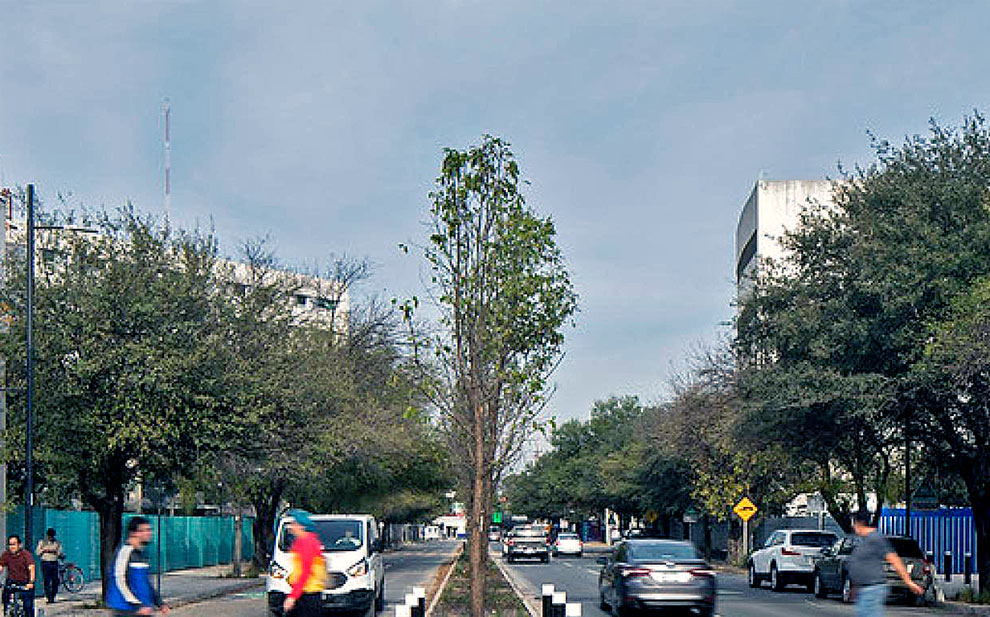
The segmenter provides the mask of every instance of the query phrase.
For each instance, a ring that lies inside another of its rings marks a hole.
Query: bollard
[[[943,560],[944,578],[944,582],[950,582],[952,573],[952,555],[951,551],[945,551]]]
[[[552,584],[543,584],[541,589],[542,605],[542,617],[551,617],[552,596],[553,596],[556,587]]]
[[[401,605],[396,605],[395,610],[395,617],[411,617],[411,613],[409,605],[405,605],[399,604]]]
[[[551,617],[565,617],[566,593],[555,591],[552,596],[552,600]]]
[[[964,553],[964,584],[968,586],[971,585],[972,579],[972,553]]]
[[[418,598],[414,594],[410,593],[404,596],[405,605],[409,607],[410,617],[425,617],[420,611]]]
[[[582,605],[579,603],[567,603],[565,607],[565,617],[582,617]]]
[[[419,617],[425,617],[426,613],[426,591],[424,587],[413,587],[412,589],[413,595],[417,598],[417,602],[419,611]]]

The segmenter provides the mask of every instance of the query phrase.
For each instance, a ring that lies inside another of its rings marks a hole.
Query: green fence
[[[163,571],[202,567],[232,562],[235,527],[235,518],[226,516],[222,517],[168,516],[144,515],[150,520],[154,531],[153,539],[147,550],[152,563],[153,571],[158,572],[159,554],[159,526],[162,531],[160,538],[160,554]],[[56,530],[58,539],[62,542],[67,558],[82,568],[88,581],[100,577],[98,514],[88,511],[65,511],[36,507],[32,512],[34,542],[44,535],[46,529],[51,527]],[[241,531],[243,560],[252,559],[254,552],[252,517],[243,517]],[[19,507],[7,516],[8,534],[23,534],[24,524],[23,509]],[[135,514],[125,514],[123,523],[125,530],[127,522]]]

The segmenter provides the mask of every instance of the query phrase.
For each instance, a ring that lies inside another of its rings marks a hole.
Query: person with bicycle
[[[35,552],[39,557],[41,562],[41,568],[46,599],[49,604],[54,603],[59,583],[59,559],[64,557],[62,545],[56,538],[56,532],[54,528],[48,528],[45,537],[39,540]]]
[[[0,574],[6,572],[7,576],[2,593],[2,599],[5,615],[10,601],[14,594],[19,594],[23,597],[24,614],[28,617],[33,617],[33,603],[35,576],[35,564],[29,550],[23,550],[19,535],[9,535],[7,550],[0,554]]]
[[[151,615],[157,608],[163,616],[168,614],[170,608],[163,603],[157,591],[152,585],[149,577],[150,563],[145,548],[152,538],[151,522],[143,516],[134,516],[127,523],[127,539],[118,550],[111,566],[106,602],[115,617],[139,615]]]

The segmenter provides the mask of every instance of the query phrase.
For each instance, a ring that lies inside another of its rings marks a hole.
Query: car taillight
[[[516,542],[512,539],[508,539],[507,541],[506,539],[506,545],[509,546],[513,546],[515,543]]]
[[[622,568],[621,574],[626,577],[635,577],[648,576],[652,573],[649,569],[643,568]]]
[[[786,556],[800,556],[803,554],[798,551],[796,551],[785,548],[781,550],[781,555]]]
[[[698,577],[713,578],[717,575],[714,570],[703,568],[696,568],[689,571],[692,576]]]

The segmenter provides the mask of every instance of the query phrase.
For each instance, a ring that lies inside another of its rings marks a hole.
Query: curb
[[[257,579],[253,579],[242,584],[230,586],[221,590],[216,590],[190,596],[180,597],[173,602],[168,602],[164,599],[171,609],[201,602],[207,600],[217,598],[242,592],[251,589],[264,586],[264,580]]]
[[[493,553],[489,552],[489,558],[495,563],[502,575],[508,583],[510,587],[523,604],[531,617],[539,617],[541,609],[536,606],[535,602],[527,597],[521,590],[517,582],[501,562]]]
[[[433,613],[448,583],[455,568],[455,565],[463,552],[465,543],[461,543],[455,551],[450,562],[450,566],[447,571],[443,579],[437,588],[425,612],[425,617],[430,617]]]
[[[952,611],[950,614],[984,616],[982,617],[990,616],[990,606],[986,605],[973,605],[961,602],[949,601],[940,602],[939,605]]]

